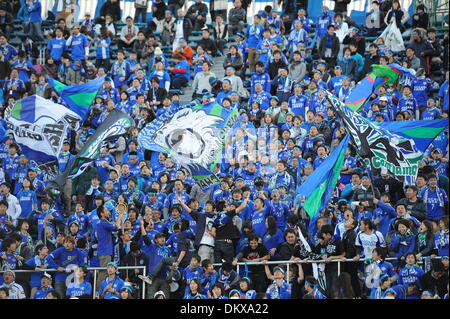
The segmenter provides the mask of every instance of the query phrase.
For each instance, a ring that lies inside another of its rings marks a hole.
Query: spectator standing
[[[134,19],[137,23],[139,20],[139,16],[143,17],[142,18],[142,23],[147,23],[147,18],[148,4],[148,0],[136,0],[134,1],[135,5],[135,14]]]
[[[245,27],[246,17],[247,13],[245,9],[243,8],[241,0],[235,0],[234,3],[234,7],[230,10],[228,18],[230,35],[234,35],[238,33],[242,33],[244,31]]]
[[[41,3],[39,0],[27,0],[27,8],[29,15],[29,35],[33,40],[34,41],[44,41],[44,38],[41,26],[42,19],[41,16],[41,12],[42,8]]]

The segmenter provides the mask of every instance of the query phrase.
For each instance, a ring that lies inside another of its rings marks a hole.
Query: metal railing
[[[269,265],[286,265],[286,280],[289,281],[289,275],[290,265],[295,264],[311,264],[315,263],[319,264],[326,263],[338,263],[337,268],[338,277],[341,272],[341,263],[354,262],[365,262],[365,260],[363,259],[356,260],[352,259],[335,259],[330,261],[322,260],[307,260],[298,260],[300,261],[292,260],[279,261],[249,262],[240,262],[236,263],[236,271],[239,275],[240,266],[246,266]],[[421,264],[427,259],[431,260],[436,259],[443,259],[439,256],[434,257],[422,257],[417,260],[417,264]],[[395,257],[389,257],[384,259],[386,261],[399,261],[399,259]],[[216,267],[216,266],[220,267],[222,264],[215,263],[213,266]]]
[[[92,299],[96,299],[97,281],[98,271],[106,271],[108,267],[88,267],[87,271],[93,271]],[[27,273],[48,272],[62,272],[56,269],[42,269],[41,271],[31,270],[27,270],[20,269],[16,270],[12,270],[15,274],[20,273]],[[116,269],[121,270],[127,270],[127,269],[131,270],[142,269],[143,271],[143,276],[146,276],[146,266],[121,266]],[[146,282],[142,280],[142,299],[145,299],[146,287]],[[65,272],[70,273],[74,270],[72,269],[66,269]],[[0,275],[1,275],[8,270],[0,270]]]

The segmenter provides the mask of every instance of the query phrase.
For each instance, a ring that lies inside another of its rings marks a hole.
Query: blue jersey
[[[248,48],[252,49],[256,49],[259,42],[262,37],[262,33],[264,29],[261,25],[248,25],[246,30],[246,34],[247,38]]]
[[[300,95],[294,95],[290,97],[288,101],[288,105],[291,110],[295,115],[299,115],[303,117],[304,119],[306,116],[307,108],[306,108],[308,100],[306,96],[302,94]]]
[[[32,212],[32,211],[37,209],[38,202],[35,191],[29,190],[28,191],[22,190],[17,194],[17,198],[19,202],[22,209],[22,211],[19,217],[20,218],[28,218],[28,217]]]
[[[406,232],[408,233],[402,235],[398,232],[396,232],[392,235],[390,245],[390,250],[394,253],[394,257],[404,257],[409,253],[413,253],[415,248],[415,235],[410,231]]]
[[[84,280],[81,284],[74,282],[70,283],[67,288],[66,292],[66,296],[69,297],[79,297],[83,295],[91,295],[92,293],[92,286],[89,282],[85,281]]]
[[[63,247],[61,247],[52,252],[49,256],[49,262],[55,264],[56,267],[61,267],[66,269],[68,266],[73,265],[81,266],[85,265],[85,257],[81,250],[77,248],[74,248],[70,251]],[[64,282],[69,274],[65,271],[61,272],[59,270],[56,274],[55,281],[58,282]]]
[[[284,230],[286,226],[287,220],[287,219],[290,214],[288,206],[280,202],[278,203],[274,203],[273,200],[271,204],[272,208],[270,214],[276,218],[276,225],[279,229]]]
[[[60,153],[57,158],[58,160],[58,165],[60,172],[63,172],[68,166],[75,157],[75,156],[71,154],[68,152],[60,152]]]
[[[9,61],[12,61],[18,54],[16,49],[12,46],[8,44],[2,46],[3,54],[4,58]]]
[[[379,219],[378,230],[379,231],[384,235],[382,236],[386,236],[390,229],[390,226],[392,222],[397,216],[397,215],[394,208],[388,204],[385,203],[380,200],[379,202],[378,200],[378,208],[376,208],[373,212],[374,217],[375,219]]]
[[[275,234],[276,235],[271,235],[268,233],[265,234],[262,239],[263,241],[264,246],[269,250],[273,248],[277,248],[279,245],[285,241],[284,238],[283,232],[279,229],[278,228]]]
[[[74,214],[70,215],[67,221],[67,226],[68,226],[73,222],[77,222],[79,226],[79,232],[82,236],[83,235],[87,232],[87,230],[89,223],[89,219],[87,215],[83,212],[77,213],[76,211]]]
[[[32,22],[38,22],[42,21],[41,15],[41,11],[42,7],[40,1],[36,0],[33,1],[27,4],[27,9],[29,16],[29,21]]]
[[[239,42],[236,43],[236,44],[238,52],[240,53],[242,57],[244,62],[245,62],[247,58],[247,54],[248,46],[247,41],[243,40],[245,41]]]
[[[276,285],[276,281],[275,281],[267,288],[266,293],[267,300],[268,299],[290,299],[291,297],[291,285],[285,282],[280,286]]]
[[[449,254],[449,230],[447,229],[448,230],[441,231],[435,235],[435,246],[434,248],[438,250],[438,256],[448,256]]]
[[[60,62],[61,60],[62,54],[67,50],[66,41],[63,37],[61,38],[53,38],[48,42],[47,49],[49,52],[51,57],[56,61]]]
[[[108,153],[104,155],[102,155],[96,160],[95,161],[95,165],[97,169],[100,179],[101,183],[104,184],[109,178],[109,167],[103,167],[101,162],[105,161],[110,166],[114,166],[116,163],[113,155],[109,153]]]
[[[434,82],[428,78],[420,77],[422,78],[417,78],[412,80],[412,85],[411,83],[414,98],[417,100],[417,104],[420,106],[426,106],[427,104],[428,96],[428,92],[430,92],[433,88],[432,83]]]
[[[102,281],[101,286],[100,284],[99,295],[100,295],[104,292],[105,288],[109,285],[117,292],[120,292],[123,287],[125,283],[124,282],[120,277],[116,275],[111,281],[108,277]],[[121,299],[116,295],[110,292],[106,292],[104,295],[104,299]]]
[[[333,24],[333,20],[332,17],[327,14],[325,15],[321,15],[321,16],[317,18],[316,28],[317,35],[318,37],[322,37],[326,35],[327,33],[327,29],[329,25]]]
[[[423,112],[421,116],[421,120],[434,120],[438,118],[441,114],[440,110],[439,109],[435,107],[431,108],[427,107]]]
[[[447,80],[441,85],[441,86],[439,90],[439,95],[442,99],[443,98],[442,110],[444,111],[449,110],[449,90],[448,92],[449,84]]]
[[[444,190],[437,187],[435,190],[432,190],[426,187],[420,192],[420,196],[426,205],[427,207],[427,220],[438,220],[443,215],[444,211],[444,203],[448,203],[448,199],[447,195]]]
[[[95,44],[97,48],[96,51],[96,58],[99,59],[109,59],[110,57],[110,48],[111,40],[108,36],[106,39],[102,38],[95,41]]]
[[[73,61],[79,61],[84,60],[88,53],[89,43],[86,36],[82,34],[78,34],[77,36],[72,35],[67,41],[66,44],[69,49],[70,47],[72,51],[71,56],[71,57]]]
[[[398,106],[396,107],[394,107],[394,113],[398,112],[399,111],[404,112],[408,111],[412,111],[414,114],[418,107],[417,100],[412,96],[403,96],[403,97],[399,99]]]
[[[418,284],[420,287],[420,280],[423,275],[424,275],[424,271],[419,267],[414,265],[412,266],[407,265],[406,267],[400,270],[397,282],[402,285],[406,285],[414,283]]]
[[[22,188],[22,184],[25,178],[27,178],[28,174],[28,169],[31,167],[28,165],[19,165],[16,170],[15,173],[16,174],[12,177],[16,182],[14,188],[13,194],[17,194],[21,189]]]
[[[342,81],[344,77],[344,75],[340,75],[342,76],[335,76],[331,78],[328,84],[328,89],[332,91],[335,94],[337,94],[342,86]]]
[[[148,274],[149,273],[151,273],[158,264],[163,258],[169,257],[169,248],[165,246],[162,246],[154,244],[149,244],[151,245],[144,245],[142,248],[143,252],[146,253],[149,258]],[[166,277],[166,267],[164,267],[161,272],[155,276],[161,279],[165,279]]]
[[[14,177],[16,171],[20,164],[17,155],[11,156],[12,155],[8,155],[7,157],[3,159],[3,161],[2,165],[5,172],[12,178]]]
[[[251,94],[249,101],[249,105],[256,101],[257,102],[260,104],[260,109],[264,111],[266,111],[269,107],[270,103],[270,99],[271,95],[268,93],[264,91],[259,92],[261,93],[257,93]]]
[[[270,204],[267,200],[263,200],[265,204],[263,208],[260,212],[254,211],[251,217],[254,232],[261,237],[263,237],[267,229],[266,226],[266,217],[270,214],[271,208]]]
[[[120,98],[119,91],[115,88],[108,89],[110,90],[104,89],[100,90],[99,95],[103,97],[106,100],[113,100],[115,104],[119,103],[120,102]]]
[[[37,290],[33,297],[33,299],[47,299],[47,295],[50,291],[54,291],[54,290],[51,286],[49,287],[41,288]]]
[[[202,279],[203,271],[202,267],[200,267],[200,266],[194,269],[191,269],[188,265],[182,272],[182,274],[183,280],[186,285],[185,291],[185,295],[189,293],[189,287],[191,280],[195,278],[200,280]]]
[[[241,299],[256,299],[256,291],[252,289],[251,289],[244,292],[240,290],[239,289],[239,293],[241,297]]]
[[[100,220],[97,224],[96,229],[98,241],[98,245],[97,252],[98,256],[104,256],[113,254],[113,243],[112,232],[116,230],[116,226],[104,219],[100,219]]]

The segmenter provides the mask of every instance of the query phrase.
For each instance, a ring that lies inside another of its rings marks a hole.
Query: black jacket
[[[202,45],[208,53],[210,52],[214,55],[217,49],[216,45],[214,40],[210,38],[206,39],[202,38],[198,43],[198,45]]]
[[[0,60],[0,80],[4,80],[10,76],[11,70],[11,66],[9,61],[3,56]]]
[[[196,221],[197,229],[195,236],[194,243],[194,247],[198,248],[200,245],[201,240],[204,234],[206,227],[207,215],[203,213],[200,213],[196,211],[191,211],[190,214],[195,221]]]
[[[380,178],[378,178],[373,181],[373,185],[382,193],[387,191],[390,195],[392,204],[395,205],[398,199],[402,198],[404,197],[403,184],[401,183],[397,180],[391,177],[388,180]]]
[[[345,258],[348,259],[355,257],[357,253],[356,245],[355,244],[357,235],[355,231],[353,230],[349,230],[344,233],[342,240],[343,246],[344,244],[344,248],[345,254],[346,252]]]
[[[281,58],[277,63],[274,59],[274,61],[269,63],[269,74],[271,79],[274,79],[278,74],[278,69],[283,67],[286,68],[287,68],[286,62],[285,64]]]
[[[277,247],[277,252],[280,256],[280,260],[290,260],[293,255],[294,257],[295,248],[295,244],[293,245],[288,244],[290,243],[284,242]]]
[[[427,213],[427,209],[426,205],[421,198],[417,197],[417,201],[413,203],[408,200],[407,198],[403,198],[398,201],[397,204],[405,204],[406,206],[407,211],[411,211],[411,215],[416,218],[420,221],[422,221],[426,219]]]
[[[165,88],[159,87],[155,91],[152,86],[150,89],[149,87],[147,98],[148,101],[153,102],[154,97],[156,97],[156,101],[160,102],[160,108],[162,105],[162,103],[164,99],[167,95],[167,92]]]
[[[332,58],[336,58],[337,57],[339,53],[340,45],[339,40],[335,34],[332,37]],[[328,33],[326,36],[322,37],[322,38],[319,45],[319,54],[321,58],[325,58],[326,44],[328,36],[329,37]]]
[[[198,15],[202,15],[206,20],[206,17],[208,13],[208,8],[206,4],[204,3],[194,3],[188,10],[186,14],[186,16],[192,19],[196,18]]]
[[[412,24],[413,28],[419,28],[428,29],[429,22],[429,18],[428,13],[424,12],[420,13],[415,13],[412,18]]]
[[[447,287],[449,280],[449,276],[445,273],[439,278],[434,278],[431,274],[432,271],[430,270],[422,276],[420,281],[423,290],[427,290],[434,294],[436,294],[437,293],[442,299],[444,296],[446,292],[447,294]]]
[[[430,43],[426,40],[422,39],[419,41],[413,41],[409,43],[409,46],[413,48],[415,51],[415,55],[420,59],[421,63],[421,67],[426,68],[427,66],[425,58],[427,56],[433,56],[434,54],[434,50]],[[423,51],[424,55],[420,55]]]
[[[137,256],[133,255],[131,251],[129,253],[124,256],[121,260],[121,266],[144,266],[148,267],[149,262],[148,257],[144,252],[140,251],[140,252]],[[138,277],[138,275],[142,275],[144,270],[140,269],[139,268],[139,273],[136,273],[134,269],[124,269],[120,271],[123,279],[127,278],[131,281],[130,282],[138,284],[142,282]]]
[[[158,20],[163,20],[165,16],[165,11],[167,10],[167,6],[165,2],[163,1],[162,1],[158,3],[155,2],[153,5],[155,9],[157,10],[152,12],[153,17],[157,19]]]
[[[435,235],[431,233],[426,235],[425,240],[425,245],[421,244],[417,235],[416,238],[416,243],[414,253],[416,254],[420,253],[423,256],[430,256],[432,253],[434,248],[435,236]]]
[[[368,202],[370,206],[366,207],[367,211],[372,212],[376,208],[374,203],[373,200],[375,198],[379,199],[380,197],[380,193],[378,189],[371,184],[367,190],[365,190],[361,188],[355,191],[353,195],[353,201],[357,201],[361,202],[368,201]]]
[[[370,67],[374,64],[379,64],[380,57],[378,54],[374,56],[371,55],[365,58],[364,61],[363,70],[360,76],[363,76],[371,72],[372,68]]]
[[[364,37],[363,36],[356,38],[348,35],[344,38],[343,43],[343,44],[348,45],[353,44],[356,46],[357,50],[357,52],[364,56],[366,47],[366,42]]]
[[[120,2],[118,1],[112,3],[111,0],[107,0],[103,5],[100,11],[100,15],[102,16],[111,15],[113,19],[113,21],[117,22],[121,20],[121,15]]]
[[[236,70],[237,72],[241,70],[244,64],[243,61],[242,57],[238,52],[234,60],[234,62],[232,62],[231,55],[232,54],[228,53],[224,61],[223,65],[225,69],[229,66],[233,66]]]

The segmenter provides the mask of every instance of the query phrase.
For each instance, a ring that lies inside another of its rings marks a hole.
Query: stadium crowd
[[[83,174],[66,183],[61,199],[47,195],[48,177],[28,160],[11,134],[4,137],[0,146],[0,225],[1,299],[87,298],[124,299],[136,298],[233,299],[345,298],[400,299],[448,298],[448,247],[449,243],[448,196],[448,128],[435,139],[422,160],[416,184],[404,187],[403,182],[384,169],[369,172],[350,145],[332,200],[313,225],[302,207],[303,199],[295,191],[325,159],[345,135],[345,129],[322,91],[329,90],[343,101],[374,64],[399,64],[416,72],[416,78],[403,78],[396,84],[379,87],[361,113],[374,122],[448,118],[448,32],[441,34],[431,27],[430,17],[423,6],[418,6],[411,20],[399,1],[372,1],[368,19],[378,22],[359,26],[346,14],[350,0],[336,0],[334,12],[325,6],[317,20],[308,19],[306,1],[282,1],[282,12],[267,7],[247,21],[248,0],[235,0],[232,9],[227,11],[227,1],[214,0],[209,8],[200,0],[183,7],[184,1],[170,0],[136,1],[136,16],[122,19],[119,0],[107,0],[96,17],[87,13],[84,21],[71,21],[75,1],[63,1],[53,21],[42,21],[40,0],[0,1],[0,122],[7,129],[5,113],[21,98],[35,94],[58,103],[63,103],[47,82],[47,76],[72,86],[107,74],[106,80],[80,130],[68,134],[57,162],[62,172],[114,107],[132,116],[136,125],[131,134],[104,146],[98,159]],[[160,115],[180,106],[186,87],[193,87],[192,100],[201,103],[215,101],[225,108],[238,108],[240,119],[227,140],[221,164],[214,169],[223,182],[203,191],[185,168],[166,154],[143,150],[136,140],[141,129]],[[394,20],[407,37],[404,51],[391,52],[377,36]],[[326,260],[319,269],[323,276],[316,280],[312,263],[292,263],[288,270],[265,261],[287,261]],[[210,68],[222,58],[225,77],[217,77]],[[17,45],[8,43],[18,35],[16,26],[23,24],[24,36]],[[146,266],[146,277],[141,269],[117,269],[121,266]],[[97,276],[94,289],[93,267],[105,267]],[[339,275],[335,259],[354,259],[341,264]],[[146,19],[147,7],[152,6],[152,19]],[[45,51],[45,61],[39,63],[39,51]],[[310,244],[310,251],[300,239],[301,235]],[[246,263],[236,271],[236,262]],[[140,295],[145,281],[146,296]]]

